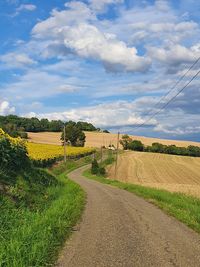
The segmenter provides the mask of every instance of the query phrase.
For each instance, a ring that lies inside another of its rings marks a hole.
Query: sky
[[[200,81],[198,77],[188,86],[181,93],[177,98],[164,109],[160,109],[193,77],[200,68],[199,61],[190,72],[186,72],[200,55],[200,2],[195,0],[143,0],[86,0],[82,1],[42,0],[29,1],[17,0],[0,0],[0,115],[15,114],[20,116],[67,120],[81,120],[91,122],[96,126],[116,132],[162,138],[200,141]],[[167,97],[163,97],[172,88],[174,88]],[[149,118],[159,111],[158,115]],[[182,80],[175,86],[180,79]]]

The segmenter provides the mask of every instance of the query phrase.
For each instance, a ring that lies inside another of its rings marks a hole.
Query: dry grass
[[[117,134],[100,133],[96,132],[85,132],[86,136],[86,146],[91,147],[100,147],[103,145],[107,147],[111,144],[115,145],[116,147],[117,141]],[[60,139],[61,133],[44,132],[42,133],[28,133],[28,135],[30,139],[30,141],[37,143],[54,144],[61,144]],[[187,141],[181,141],[167,140],[154,138],[150,138],[138,136],[132,136],[133,139],[137,139],[142,141],[145,145],[150,145],[154,142],[159,142],[163,144],[169,145],[173,144],[179,146],[187,147],[189,145],[195,145],[200,146],[200,143]]]
[[[161,154],[140,152],[126,152],[120,156],[118,163],[117,173],[117,177],[114,177],[114,166],[109,167],[108,171],[109,173],[109,177],[123,182],[130,183],[138,184],[142,185],[161,189],[165,189],[172,192],[181,192],[195,196],[200,197],[200,158],[187,157]]]

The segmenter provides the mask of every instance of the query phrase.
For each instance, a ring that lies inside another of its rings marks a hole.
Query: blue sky
[[[148,119],[147,113],[153,114],[183,86],[200,67],[200,63],[187,75],[170,95],[161,101],[160,105],[154,106],[159,100],[177,81],[200,55],[200,2],[193,0],[184,0],[174,1],[160,0],[154,1],[124,0],[46,1],[0,0],[0,38],[1,42],[0,51],[0,115],[15,114],[29,117],[34,116],[52,119],[73,120],[83,120],[91,122],[100,127],[109,129],[114,132],[118,131],[147,136],[178,139],[200,140],[200,90],[198,78],[172,103],[157,116],[142,127],[136,127]]]

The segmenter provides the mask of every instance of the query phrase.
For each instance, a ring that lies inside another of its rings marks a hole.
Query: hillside
[[[101,147],[102,145],[107,147],[111,144],[115,145],[116,147],[117,141],[117,134],[108,133],[94,132],[85,132],[86,138],[86,146],[91,147]],[[57,144],[61,144],[60,138],[61,134],[62,133],[46,132],[34,133],[28,132],[29,141],[37,143]],[[131,136],[132,138],[137,140],[141,140],[144,145],[150,145],[154,142],[157,142],[168,145],[174,144],[174,145],[186,147],[190,145],[200,146],[200,142],[184,141],[170,140],[154,138],[150,138],[141,136]],[[123,135],[120,135],[120,139],[121,137]]]
[[[172,192],[181,192],[199,197],[200,197],[200,158],[179,156],[161,154],[140,152],[126,152],[121,154],[118,162],[117,173],[115,178],[115,166],[108,167],[109,177],[123,182],[137,184],[145,186],[157,188],[161,189],[165,189]]]

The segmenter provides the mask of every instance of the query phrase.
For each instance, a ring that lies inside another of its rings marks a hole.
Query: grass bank
[[[72,160],[68,161],[66,165],[62,163],[49,170],[33,169],[27,177],[23,176],[17,178],[18,180],[17,184],[10,186],[6,195],[0,193],[0,266],[13,267],[25,267],[30,266],[39,267],[51,265],[57,258],[59,250],[62,245],[71,232],[73,227],[80,218],[85,205],[85,194],[79,186],[67,178],[67,173],[79,167],[91,162],[91,155],[76,161]],[[36,189],[32,191],[32,186]],[[37,176],[37,180],[33,178]],[[45,181],[44,185],[41,181]],[[27,180],[33,180],[32,182]]]
[[[89,169],[82,174],[87,178],[95,180],[102,183],[111,185],[130,192],[142,197],[148,201],[156,205],[170,215],[174,217],[188,226],[194,230],[200,233],[200,199],[193,197],[187,196],[181,193],[173,193],[163,190],[156,189],[142,186],[138,185],[124,183],[116,180],[111,180],[105,177],[101,176],[92,175]]]

